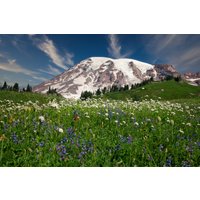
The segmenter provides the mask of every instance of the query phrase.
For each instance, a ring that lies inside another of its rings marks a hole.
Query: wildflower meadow
[[[42,103],[38,101],[23,101],[15,102],[11,100],[0,100],[0,166],[49,166],[93,166],[91,167],[100,166],[152,166],[150,167],[164,166],[168,167],[175,166],[200,166],[200,105],[198,101],[192,102],[188,101],[184,101],[180,103],[175,102],[155,100],[131,101],[129,100],[125,101],[94,99],[85,101],[77,100],[58,100],[55,98],[46,103]]]

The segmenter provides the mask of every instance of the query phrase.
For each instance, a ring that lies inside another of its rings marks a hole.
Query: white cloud
[[[74,55],[70,53],[67,52],[65,56],[62,57],[59,53],[53,41],[48,38],[47,36],[43,36],[39,38],[38,37],[34,35],[31,35],[29,36],[37,47],[38,48],[48,56],[55,65],[65,70],[69,69],[68,68],[67,65],[71,66],[71,65],[75,64],[74,63],[72,59]]]
[[[176,67],[178,71],[183,71],[191,69],[196,71],[200,63],[200,47],[199,47],[197,38],[190,38],[193,36],[187,35],[153,35],[149,40],[148,44],[146,45],[146,49],[148,53],[156,57],[154,61],[158,59],[168,64],[172,64]],[[188,41],[192,41],[193,42],[188,42]]]
[[[171,59],[174,64],[180,66],[187,66],[187,68],[189,68],[194,65],[197,65],[198,66],[200,62],[200,47],[193,47],[193,48],[185,50],[184,51],[179,53],[179,55],[177,55],[177,54],[172,57],[171,57],[167,59]]]
[[[30,76],[34,79],[44,81],[47,79],[45,78],[40,76],[39,73],[25,68],[21,66],[18,64],[17,63],[15,59],[8,59],[7,62],[1,63],[0,64],[0,70],[4,70],[4,71],[16,73],[20,73]]]
[[[41,72],[49,74],[53,76],[58,75],[62,73],[62,71],[60,71],[60,70],[56,68],[51,66],[52,65],[49,65],[47,70],[41,69],[38,70],[41,71]]]
[[[170,54],[174,54],[174,52],[177,53],[177,49],[184,45],[187,40],[188,39],[188,35],[183,35],[163,34],[157,34],[159,35],[154,35],[150,37],[147,43],[145,43],[146,49],[149,53],[158,56],[167,56]],[[183,51],[185,48],[185,45],[184,48],[184,49],[179,49],[178,53],[179,52]]]
[[[6,71],[18,73],[22,73],[30,76],[31,75],[35,75],[36,73],[36,72],[26,69],[21,66],[17,64],[15,59],[10,59],[6,62],[2,63],[0,63],[0,69]]]
[[[47,78],[39,76],[32,76],[32,78],[36,80],[43,81],[43,82],[49,80]]]
[[[75,65],[74,64],[73,57],[75,56],[71,53],[67,52],[65,54],[65,60],[66,64],[70,65],[71,66]]]
[[[124,54],[122,54],[121,50],[122,48],[119,42],[119,40],[117,36],[118,35],[110,34],[112,35],[108,35],[109,45],[108,49],[107,47],[108,52],[112,57],[117,58],[123,58],[128,56],[132,53],[130,52],[128,52]]]

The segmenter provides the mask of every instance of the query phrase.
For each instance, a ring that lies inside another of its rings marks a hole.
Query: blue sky
[[[22,86],[26,86],[28,83],[34,86],[63,72],[86,58],[96,56],[116,58],[131,58],[152,64],[157,63],[162,63],[173,64],[179,72],[183,73],[189,71],[195,72],[200,71],[200,35],[130,35],[100,35],[96,34],[94,35],[60,34],[58,35],[0,35],[0,84],[6,81],[10,84],[17,82]]]

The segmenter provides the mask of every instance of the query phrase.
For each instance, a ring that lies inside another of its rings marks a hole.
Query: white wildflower
[[[161,119],[161,118],[158,116],[157,118],[160,123]]]
[[[179,132],[183,134],[184,132],[184,131],[180,129]]]
[[[59,133],[63,133],[64,132],[62,128],[58,128],[58,131]]]
[[[44,122],[45,120],[46,119],[42,116],[39,116],[39,118],[40,122]]]
[[[190,126],[191,126],[191,123],[188,123],[185,125]]]
[[[53,102],[53,104],[52,102],[50,106],[57,109],[59,108],[59,105],[55,102]]]
[[[139,123],[137,122],[134,123],[135,126],[139,126]]]

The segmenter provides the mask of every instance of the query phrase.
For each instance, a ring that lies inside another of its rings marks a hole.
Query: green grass
[[[44,104],[55,98],[58,100],[64,99],[62,97],[58,97],[55,95],[49,95],[36,93],[24,92],[7,91],[4,91],[0,90],[0,101],[7,100],[11,100],[15,103],[20,103],[30,101],[34,102],[38,101],[40,104]]]
[[[153,82],[144,86],[131,90],[127,91],[115,92],[111,93],[107,93],[102,97],[106,99],[122,100],[131,99],[135,100],[150,99],[158,99],[158,97],[161,97],[161,100],[185,99],[191,99],[195,98],[200,99],[200,87],[192,86],[184,82],[177,82],[173,80],[169,81],[157,82]]]
[[[76,101],[64,100],[55,96],[47,96],[36,94],[5,92],[0,92],[0,166],[85,166],[170,166],[200,166],[200,102],[197,96],[198,92],[198,88],[187,92],[196,94],[195,98],[183,96],[187,87],[181,84],[176,87],[184,87],[184,92],[178,92],[182,98],[168,101],[146,100],[139,102],[127,101],[94,99],[87,101]],[[147,94],[148,90],[155,88],[156,94],[157,83],[144,86],[146,90],[137,89],[142,94]],[[161,82],[163,89],[173,91],[168,87],[177,84],[173,82]],[[43,116],[44,121],[41,120]]]

